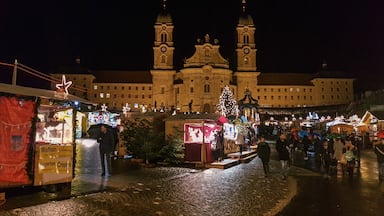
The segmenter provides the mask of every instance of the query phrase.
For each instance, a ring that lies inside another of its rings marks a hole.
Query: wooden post
[[[17,67],[18,63],[17,59],[15,59],[13,72],[12,81],[12,85],[16,85],[17,81]]]
[[[206,163],[206,157],[207,155],[205,141],[205,136],[204,121],[202,123],[202,132],[203,136],[202,140],[201,153],[201,161],[203,165]]]
[[[5,196],[5,192],[1,192],[0,195],[0,206],[4,204],[6,201]]]

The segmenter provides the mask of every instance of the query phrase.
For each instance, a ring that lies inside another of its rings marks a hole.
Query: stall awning
[[[65,101],[77,101],[81,103],[97,106],[95,105],[98,105],[87,100],[70,94],[66,94],[58,92],[51,90],[34,88],[8,84],[0,83],[0,92],[17,95],[26,96],[32,96],[49,99]]]

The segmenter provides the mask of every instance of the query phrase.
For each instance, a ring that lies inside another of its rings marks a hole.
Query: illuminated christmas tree
[[[238,116],[239,112],[237,101],[233,98],[233,94],[229,87],[227,86],[225,86],[219,99],[219,104],[217,104],[217,109],[221,114],[222,115],[227,117],[232,115],[234,116]]]

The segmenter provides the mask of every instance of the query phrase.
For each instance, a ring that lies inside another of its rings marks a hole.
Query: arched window
[[[249,36],[247,35],[243,35],[243,42],[244,44],[248,44],[249,42]]]
[[[209,84],[205,84],[204,87],[204,93],[209,93],[210,91],[210,85]]]
[[[164,33],[161,33],[161,42],[163,43],[167,42],[167,35],[164,31]]]
[[[166,57],[167,56],[163,55],[161,57],[161,63],[166,63]]]

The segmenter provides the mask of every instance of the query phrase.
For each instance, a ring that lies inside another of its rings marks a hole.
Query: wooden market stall
[[[76,117],[78,112],[82,110],[92,110],[95,104],[83,99],[63,92],[12,85],[0,83],[0,156],[0,192],[7,188],[30,186],[57,185],[60,184],[70,185],[74,175],[75,134],[77,129],[82,129]]]
[[[335,122],[335,123],[330,125],[329,127],[329,131],[330,133],[339,134],[343,134],[348,135],[352,134],[355,130],[353,125],[343,122]]]

